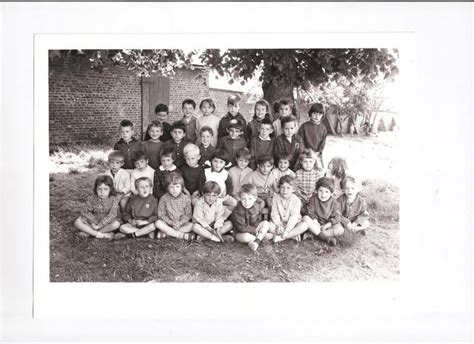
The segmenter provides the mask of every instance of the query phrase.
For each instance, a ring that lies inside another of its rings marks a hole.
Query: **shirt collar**
[[[263,138],[259,135],[260,136],[258,136],[260,140],[267,141],[271,141],[271,138],[269,137],[265,139]]]
[[[172,171],[176,170],[176,166],[173,164],[170,168],[166,169],[166,171]],[[165,171],[165,170],[162,165],[159,166],[160,171]]]

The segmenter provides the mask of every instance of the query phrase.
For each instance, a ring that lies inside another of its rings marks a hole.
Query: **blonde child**
[[[302,168],[296,171],[296,176],[297,194],[303,202],[303,206],[306,203],[316,190],[316,182],[324,175],[323,171],[317,164],[317,155],[314,151],[310,149],[305,149],[300,155],[300,161]]]
[[[343,193],[337,200],[341,208],[341,223],[344,228],[352,232],[358,232],[364,235],[366,234],[366,229],[370,226],[369,219],[369,214],[367,210],[367,206],[365,201],[359,193],[361,188],[360,181],[351,176],[346,176],[342,181],[341,185],[343,190]]]
[[[196,104],[194,100],[190,99],[185,99],[182,103],[182,108],[183,116],[181,120],[185,125],[186,137],[189,142],[195,143],[197,138],[196,129],[196,119],[193,114],[195,110]]]
[[[148,160],[148,164],[155,170],[159,167],[160,163],[160,159],[159,158],[163,143],[160,139],[163,133],[163,124],[156,120],[154,120],[148,125],[143,144],[142,142],[143,150]]]
[[[237,165],[230,168],[229,171],[229,175],[231,179],[232,183],[231,182],[232,187],[229,191],[230,195],[238,201],[238,196],[241,186],[247,178],[253,171],[252,169],[248,167],[251,157],[250,151],[246,148],[242,148],[242,149],[238,151],[236,155]]]
[[[135,168],[131,160],[131,156],[136,152],[142,150],[142,145],[140,141],[133,137],[134,133],[134,127],[132,122],[128,120],[122,120],[120,123],[120,140],[115,144],[113,149],[117,150],[122,152],[125,158],[123,168],[129,172]]]
[[[320,163],[321,167],[325,167],[322,158],[328,132],[325,126],[322,122],[322,120],[324,113],[324,106],[320,103],[314,103],[310,108],[308,112],[309,117],[308,121],[302,124],[299,130],[299,134],[302,138],[305,147],[311,149],[319,154]]]
[[[200,153],[199,147],[192,143],[189,143],[184,147],[183,152],[186,164],[179,169],[183,177],[184,181],[184,185],[191,198],[193,206],[199,198],[199,184],[201,176],[204,172],[203,166],[199,165]]]
[[[186,240],[193,240],[195,235],[192,231],[193,222],[190,222],[192,215],[191,200],[189,196],[183,193],[184,187],[184,180],[180,173],[176,172],[171,172],[166,178],[166,183],[167,193],[161,197],[158,206],[158,219],[155,224],[157,229],[162,232],[156,234],[157,239],[168,236]]]
[[[109,154],[108,159],[109,168],[106,173],[113,179],[113,184],[117,199],[119,201],[120,209],[123,212],[128,201],[131,193],[130,174],[122,168],[124,164],[124,156],[122,152],[114,150]]]
[[[278,184],[279,186],[279,192],[273,196],[271,211],[271,222],[275,228],[275,235],[273,239],[274,242],[282,241],[290,238],[294,238],[298,241],[300,241],[300,234],[304,233],[308,228],[306,223],[302,222],[301,211],[302,204],[299,198],[294,193],[295,179],[288,175],[286,175],[281,177]]]
[[[116,197],[112,178],[106,175],[102,175],[97,177],[94,184],[93,195],[89,196],[82,210],[79,218],[74,223],[75,228],[78,229],[81,236],[87,237],[91,236],[100,239],[113,239],[115,234],[111,233],[120,227],[120,223],[117,218],[118,214],[118,201]]]
[[[256,102],[254,108],[254,114],[253,118],[247,125],[247,137],[250,143],[252,139],[259,135],[259,124],[263,119],[267,119],[271,121],[271,117],[269,113],[270,111],[270,106],[267,101],[262,99]],[[273,132],[270,136],[273,137]]]
[[[215,151],[215,146],[211,145],[215,137],[217,143],[217,139],[215,136],[215,131],[211,127],[207,126],[203,126],[200,130],[200,142],[199,146],[201,159],[200,157],[199,164],[203,165],[211,159]]]
[[[165,185],[166,176],[171,172],[178,170],[174,163],[176,155],[175,150],[171,147],[164,147],[160,154],[160,160],[161,164],[154,174],[153,190],[153,194],[157,199],[159,201],[161,197],[167,192]]]
[[[268,155],[264,155],[259,158],[257,165],[257,170],[253,171],[248,177],[245,181],[245,183],[249,183],[254,185],[257,189],[258,197],[263,200],[268,208],[271,208],[272,202],[272,198],[275,192],[278,192],[277,181],[277,175],[273,171],[273,158]]]
[[[333,179],[335,186],[334,193],[334,197],[337,199],[343,193],[342,188],[341,182],[346,176],[348,167],[347,163],[345,159],[340,157],[335,157],[331,159],[328,165],[328,170],[325,174],[325,176]]]
[[[153,181],[155,172],[153,168],[148,165],[148,160],[144,152],[140,150],[134,153],[132,157],[132,160],[134,164],[135,168],[131,173],[130,176],[131,190],[134,195],[138,195],[138,191],[135,186],[135,181],[142,177],[146,177]],[[153,187],[153,182],[152,185]]]
[[[209,98],[202,100],[199,107],[203,115],[196,120],[196,129],[199,136],[201,135],[201,131],[204,127],[208,127],[212,129],[212,135],[210,144],[214,147],[218,146],[217,145],[217,134],[219,123],[219,117],[214,114],[216,108],[214,103],[212,99]],[[197,145],[198,145],[202,142],[202,138],[198,137]]]
[[[234,238],[230,235],[224,235],[232,229],[232,224],[230,221],[226,221],[225,213],[225,208],[219,195],[221,192],[220,187],[215,181],[209,181],[204,184],[202,191],[203,196],[199,199],[195,205],[193,213],[193,232],[197,234],[198,238],[203,238],[217,242],[233,242]]]
[[[268,118],[263,118],[259,123],[259,135],[251,139],[250,144],[250,150],[252,158],[251,165],[252,168],[255,168],[257,162],[261,156],[266,155],[273,156],[274,146],[274,139],[270,137],[270,136],[273,131],[272,121]]]
[[[336,199],[332,195],[334,188],[334,184],[332,179],[325,177],[319,179],[316,185],[316,193],[309,200],[306,206],[307,215],[303,216],[303,220],[308,226],[308,232],[317,236],[320,240],[324,241],[330,245],[335,246],[337,242],[334,237],[342,235],[344,231],[344,229],[340,222],[341,218],[341,211],[340,206]],[[306,234],[303,239],[308,237]]]

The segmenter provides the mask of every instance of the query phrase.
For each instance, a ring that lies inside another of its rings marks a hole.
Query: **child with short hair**
[[[300,234],[304,233],[308,228],[306,223],[302,222],[301,211],[302,204],[299,198],[294,193],[295,179],[288,175],[286,175],[281,177],[278,184],[279,188],[279,192],[273,196],[271,211],[271,222],[275,228],[275,235],[273,239],[274,242],[279,242],[290,238],[294,238],[298,241],[300,241]]]
[[[154,223],[157,219],[157,208],[158,206],[156,198],[152,194],[152,181],[147,177],[141,177],[135,180],[135,187],[137,191],[137,194],[132,196],[126,207],[122,218],[125,223],[120,226],[120,233],[115,234],[115,239],[131,238],[135,238],[147,235],[155,230],[155,225]]]
[[[120,123],[120,133],[121,137],[119,141],[114,145],[113,149],[117,150],[122,152],[124,156],[124,163],[123,168],[130,171],[135,168],[131,160],[133,153],[142,149],[142,143],[133,136],[134,132],[134,127],[132,122],[128,120],[122,120]]]
[[[276,167],[278,168],[274,169],[274,171],[277,176],[277,180],[279,181],[283,176],[289,176],[293,178],[296,178],[296,174],[289,168],[290,166],[290,161],[292,160],[292,156],[289,154],[282,153],[282,154],[276,156]]]
[[[227,127],[228,135],[219,139],[217,149],[222,149],[227,152],[231,162],[234,167],[236,163],[235,156],[236,152],[243,148],[247,148],[247,143],[245,139],[241,137],[243,131],[243,127],[242,123],[238,120],[234,122],[230,122]]]
[[[220,186],[214,181],[209,181],[204,184],[202,191],[203,196],[199,199],[195,205],[193,213],[193,232],[197,234],[199,239],[200,237],[217,242],[233,242],[234,238],[230,235],[223,235],[232,229],[232,224],[230,221],[226,221],[225,212],[225,208],[219,195],[221,192]]]
[[[252,169],[248,167],[251,157],[250,151],[246,148],[242,148],[237,152],[236,157],[236,166],[231,167],[229,170],[229,175],[232,181],[232,187],[229,191],[230,195],[238,201],[238,196],[241,186],[247,178],[253,171]]]
[[[268,221],[262,221],[263,208],[264,208],[263,202],[257,202],[258,195],[257,192],[257,188],[252,184],[245,184],[241,186],[239,194],[239,200],[231,215],[230,221],[231,220],[233,228],[236,232],[235,238],[238,242],[245,243],[250,247],[252,251],[256,251],[264,238],[273,238],[274,228]]]
[[[159,239],[166,236],[170,236],[181,239],[188,240],[194,240],[195,234],[191,232],[193,224],[190,222],[192,215],[191,200],[189,196],[183,193],[184,187],[184,180],[180,173],[175,171],[170,173],[166,178],[166,186],[167,192],[160,200],[158,206],[158,219],[155,224],[157,229],[163,233],[158,232],[155,238]]]
[[[274,156],[288,155],[292,155],[292,159],[290,162],[290,169],[295,170],[298,168],[298,160],[301,153],[305,148],[303,140],[297,133],[297,126],[296,119],[292,116],[283,116],[280,120],[283,133],[275,139],[274,150]]]
[[[185,189],[190,193],[193,206],[199,198],[199,184],[201,176],[204,172],[203,166],[199,165],[200,153],[199,147],[192,143],[189,143],[184,147],[183,152],[186,164],[180,168],[181,173],[183,177]]]
[[[282,122],[281,122],[284,117],[292,116],[294,112],[294,106],[292,102],[290,100],[286,99],[281,99],[279,102],[279,118],[275,119],[273,122],[274,132],[276,137],[280,136],[283,133],[282,128]]]
[[[322,170],[317,164],[317,154],[313,150],[309,149],[305,149],[300,155],[300,161],[302,168],[296,171],[297,193],[304,205],[314,193],[316,189],[316,182],[324,175]]]
[[[153,120],[148,126],[146,130],[145,141],[142,143],[143,149],[148,160],[149,166],[156,170],[160,164],[159,158],[163,143],[160,139],[163,133],[163,124],[157,120]]]
[[[370,226],[369,215],[367,208],[367,204],[360,194],[361,184],[360,186],[360,181],[352,176],[346,176],[341,183],[343,193],[337,200],[341,208],[341,221],[340,221],[344,228],[352,232],[358,232],[364,235],[366,234],[366,229]]]
[[[325,146],[326,138],[328,134],[327,130],[325,126],[322,122],[322,120],[324,113],[324,106],[320,103],[314,103],[310,108],[308,112],[309,117],[308,121],[302,124],[299,130],[299,134],[302,138],[305,147],[311,149],[319,154],[320,161],[321,167],[325,167],[322,159],[323,151]]]
[[[228,112],[225,116],[221,118],[218,128],[217,137],[219,139],[228,135],[227,129],[230,123],[235,123],[240,120],[242,127],[242,131],[246,126],[246,121],[242,114],[239,111],[241,98],[237,95],[229,96],[227,102]],[[247,140],[245,132],[244,134],[244,139]]]
[[[335,157],[331,159],[328,165],[328,170],[325,174],[325,176],[333,179],[335,186],[334,193],[334,197],[337,199],[343,193],[342,188],[342,180],[346,177],[348,166],[347,162],[344,158],[340,157]]]
[[[219,117],[214,114],[216,107],[212,99],[208,98],[202,100],[199,107],[203,115],[196,120],[196,128],[198,134],[202,134],[202,129],[205,127],[209,127],[212,131],[211,140],[210,144],[214,147],[218,146],[217,145],[217,135],[219,123]],[[198,137],[198,141],[196,142],[199,146],[201,142],[201,137]]]
[[[185,125],[186,137],[189,142],[195,143],[197,138],[196,129],[196,119],[193,115],[196,105],[195,101],[192,99],[185,99],[182,103],[183,118],[181,120]]]
[[[203,126],[200,130],[200,142],[199,146],[200,152],[201,157],[199,163],[200,165],[204,165],[208,161],[211,159],[215,151],[215,148],[212,143],[215,137],[215,131],[211,127],[207,126]],[[217,143],[217,137],[216,140]]]
[[[273,158],[269,155],[262,155],[257,162],[257,170],[253,171],[244,182],[252,184],[257,188],[258,197],[264,201],[268,208],[271,208],[272,202],[272,198],[275,192],[278,192],[277,181],[277,175],[273,171]]]
[[[263,118],[259,123],[259,136],[252,138],[250,144],[250,150],[252,158],[251,165],[253,169],[256,165],[257,160],[258,161],[261,156],[266,155],[273,156],[274,144],[274,139],[269,136],[273,131],[272,121],[268,118]]]
[[[117,218],[118,214],[118,201],[115,196],[115,192],[112,177],[105,175],[99,175],[94,182],[93,194],[87,198],[85,205],[82,210],[80,217],[75,220],[74,225],[76,229],[78,229],[81,236],[86,237],[91,236],[100,239],[113,239],[115,234],[111,233],[120,227],[120,223]]]
[[[138,195],[138,191],[135,187],[135,180],[136,180],[142,177],[146,177],[150,179],[151,182],[154,178],[155,170],[148,165],[148,160],[144,152],[140,150],[134,153],[132,157],[132,162],[134,163],[135,169],[131,172],[130,176],[131,190],[134,195]],[[152,185],[153,187],[153,182]]]
[[[164,146],[174,148],[176,155],[175,161],[174,162],[177,168],[179,168],[185,164],[183,153],[184,146],[189,142],[186,136],[186,124],[182,121],[174,121],[171,127],[171,133],[172,139],[166,142]]]
[[[250,143],[252,139],[259,135],[259,124],[263,119],[267,119],[271,121],[271,117],[269,113],[270,111],[270,104],[265,100],[263,99],[256,102],[254,108],[254,114],[253,118],[247,125],[247,137]],[[270,135],[271,138],[273,136],[273,132]]]
[[[340,222],[341,218],[341,211],[340,206],[336,199],[332,195],[334,188],[334,184],[332,179],[325,177],[321,177],[316,184],[316,193],[309,200],[306,205],[307,215],[303,216],[303,220],[308,226],[308,231],[327,243],[332,246],[335,246],[337,242],[334,237],[342,235],[344,230]]]
[[[163,126],[163,132],[161,138],[160,136],[160,141],[165,142],[171,139],[172,139],[171,134],[171,124],[166,121],[169,115],[169,109],[167,105],[162,103],[159,103],[155,108],[155,113],[159,122],[161,122]]]
[[[166,193],[166,188],[165,184],[166,176],[171,172],[177,170],[176,166],[174,163],[176,154],[174,148],[165,146],[162,150],[160,154],[160,160],[161,164],[155,172],[153,182],[153,194],[156,198],[159,201],[162,196]]]
[[[114,150],[109,154],[108,159],[109,168],[106,174],[110,176],[113,180],[113,184],[116,195],[116,197],[119,202],[120,210],[123,211],[130,197],[131,188],[130,179],[130,174],[122,168],[124,164],[124,154],[120,151]]]

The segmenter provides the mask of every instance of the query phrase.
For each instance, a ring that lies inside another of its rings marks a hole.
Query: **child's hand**
[[[278,235],[282,235],[284,232],[284,228],[282,226],[278,226],[276,229],[276,231]]]

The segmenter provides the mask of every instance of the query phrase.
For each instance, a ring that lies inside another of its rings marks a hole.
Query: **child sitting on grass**
[[[265,119],[265,118],[260,121],[259,126],[259,135],[253,138],[250,142],[250,150],[252,158],[251,165],[252,168],[255,168],[257,162],[261,156],[266,155],[273,156],[274,148],[274,140],[269,136],[273,131],[272,123],[270,119]]]
[[[142,145],[140,141],[133,137],[134,131],[133,123],[128,120],[122,120],[120,123],[120,133],[121,137],[119,141],[114,145],[114,149],[122,152],[124,156],[124,164],[123,168],[129,172],[135,168],[131,160],[131,156],[136,152],[142,150]]]
[[[241,137],[243,130],[243,125],[241,121],[237,120],[235,121],[231,121],[227,127],[228,135],[219,139],[218,142],[217,149],[222,149],[226,151],[233,166],[237,165],[236,164],[235,154],[241,149],[247,147],[247,143],[245,139]]]
[[[253,118],[247,125],[247,137],[250,143],[252,139],[259,135],[259,124],[263,119],[267,119],[271,121],[271,117],[269,113],[270,111],[270,106],[267,101],[262,99],[256,102],[254,108],[254,114]]]
[[[335,186],[334,192],[334,196],[337,200],[337,198],[343,194],[341,182],[346,176],[348,167],[347,163],[345,159],[340,157],[335,157],[331,159],[328,165],[328,170],[325,174],[325,176],[333,179]]]
[[[191,99],[185,99],[182,103],[182,108],[183,116],[181,120],[185,125],[186,137],[188,142],[195,143],[197,138],[196,133],[196,119],[193,114],[196,106],[195,100]]]
[[[201,159],[200,157],[199,164],[203,165],[211,159],[215,151],[215,148],[212,143],[215,139],[217,143],[217,139],[215,136],[215,132],[212,128],[207,126],[203,126],[200,130],[200,142],[199,146]]]
[[[192,215],[191,201],[190,197],[183,192],[184,186],[184,182],[183,178],[179,172],[171,172],[166,178],[166,183],[167,193],[161,197],[158,206],[158,219],[156,222],[156,228],[160,231],[156,234],[156,238],[159,239],[168,236],[186,240],[193,240],[195,235],[192,231],[193,222],[190,222]]]
[[[120,227],[120,223],[117,218],[118,214],[118,201],[116,197],[112,178],[106,175],[101,175],[96,178],[93,191],[94,195],[88,197],[80,216],[74,223],[75,228],[79,230],[79,235],[85,237],[91,236],[100,239],[113,239],[115,234],[111,233]]]
[[[115,239],[131,238],[135,238],[147,235],[155,230],[155,222],[157,219],[157,208],[158,206],[156,198],[151,194],[152,188],[151,180],[147,177],[140,177],[135,182],[135,186],[138,194],[132,196],[126,207],[122,218],[125,223],[120,226],[120,233],[115,234]]]
[[[234,209],[231,215],[231,220],[233,227],[236,232],[235,239],[239,242],[248,244],[248,245],[252,251],[256,251],[264,238],[270,239],[273,238],[274,228],[268,221],[262,221],[263,207],[264,207],[263,202],[257,202],[257,188],[251,184],[245,184],[241,186],[239,196],[240,200]]]
[[[164,143],[160,139],[163,133],[163,124],[156,120],[154,120],[148,125],[145,136],[144,142],[142,143],[143,149],[148,160],[148,164],[155,170],[159,167],[160,163],[160,152]]]
[[[217,242],[233,242],[234,238],[230,235],[223,235],[232,229],[232,224],[230,221],[226,221],[225,212],[225,208],[219,195],[221,192],[219,185],[213,181],[209,181],[204,184],[202,191],[203,196],[199,199],[195,205],[193,213],[193,232],[197,234],[198,238],[203,238]]]
[[[219,123],[219,117],[214,114],[216,108],[214,103],[212,99],[209,98],[202,100],[199,107],[203,115],[196,120],[196,129],[198,134],[201,134],[204,127],[209,127],[212,131],[210,144],[214,147],[218,146],[217,145],[217,134]],[[198,136],[198,144],[202,143],[202,138]]]
[[[190,141],[186,137],[186,126],[184,122],[180,121],[175,121],[171,127],[171,133],[172,139],[165,143],[165,147],[170,147],[174,149],[176,154],[175,160],[174,162],[177,168],[179,168],[185,164],[183,153],[184,146]]]
[[[271,208],[273,193],[278,192],[277,181],[277,175],[273,171],[273,158],[268,155],[264,155],[259,158],[257,165],[257,170],[253,171],[248,177],[245,181],[245,183],[253,184],[257,189],[258,197],[263,200],[268,208]]]
[[[162,195],[166,194],[166,189],[165,184],[166,176],[171,172],[177,170],[176,166],[174,165],[175,155],[175,150],[171,147],[164,147],[160,154],[160,160],[161,164],[154,174],[153,190],[153,194],[157,199],[159,201]]]
[[[342,181],[341,185],[344,192],[337,200],[341,208],[342,217],[341,218],[341,223],[345,228],[351,232],[358,232],[364,235],[366,234],[366,230],[369,226],[369,214],[367,210],[367,206],[365,201],[359,194],[361,188],[360,181],[351,176],[346,176]]]
[[[253,171],[252,169],[248,167],[251,157],[250,151],[246,147],[237,152],[236,157],[237,162],[237,166],[231,167],[229,170],[229,175],[231,179],[232,183],[231,182],[232,187],[229,191],[230,195],[238,201],[238,196],[241,186],[247,178]]]
[[[286,176],[291,176],[292,178],[296,178],[295,172],[294,172],[289,168],[290,164],[290,162],[292,159],[291,155],[283,153],[280,155],[276,155],[277,161],[277,168],[273,170],[277,177],[277,181],[279,181],[281,177]]]
[[[159,122],[163,125],[163,133],[159,140],[163,142],[163,143],[171,139],[172,139],[171,134],[171,124],[167,122],[167,121],[169,114],[169,107],[165,104],[159,103],[155,108],[155,113]]]
[[[297,126],[296,119],[292,116],[286,116],[281,118],[281,124],[283,133],[275,139],[274,150],[274,155],[277,156],[286,155],[290,155],[292,158],[290,162],[290,169],[295,170],[300,166],[297,166],[299,156],[304,149],[303,139],[297,134]]]
[[[109,154],[108,158],[109,168],[107,173],[113,180],[113,184],[117,199],[119,202],[120,210],[122,213],[130,197],[131,188],[130,181],[130,174],[122,168],[124,164],[124,156],[122,152],[114,150]]]
[[[301,153],[300,157],[300,161],[302,168],[296,171],[297,193],[304,205],[309,199],[315,191],[316,186],[316,182],[324,175],[322,169],[317,166],[317,155],[314,151],[310,149],[306,149]]]
[[[184,185],[191,198],[193,206],[199,198],[199,184],[201,176],[204,172],[203,166],[199,165],[200,153],[198,146],[192,143],[189,143],[184,147],[183,152],[186,163],[180,170],[184,180]]]
[[[134,195],[138,195],[138,192],[135,186],[135,181],[142,177],[146,177],[153,181],[155,172],[155,170],[148,165],[148,160],[144,152],[140,150],[136,152],[132,155],[132,162],[134,163],[135,169],[130,173],[131,178],[130,180],[131,186],[131,190]],[[153,182],[152,185],[153,187]]]
[[[305,147],[311,149],[319,154],[320,164],[323,169],[324,165],[322,158],[323,152],[325,146],[326,138],[328,134],[327,130],[325,126],[322,122],[324,111],[324,106],[320,103],[314,103],[310,108],[308,112],[309,117],[308,121],[302,124],[299,130],[299,134],[302,138]]]
[[[316,193],[309,200],[306,206],[307,215],[303,216],[303,220],[308,226],[308,231],[316,236],[330,245],[335,246],[337,242],[334,237],[342,235],[344,230],[340,222],[341,218],[341,213],[340,206],[336,199],[332,195],[334,188],[334,184],[332,179],[325,177],[319,179],[316,185]],[[311,235],[305,235],[303,238],[305,239]]]

